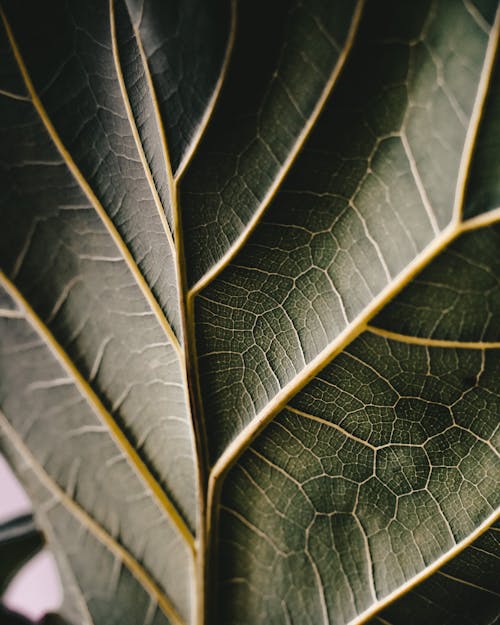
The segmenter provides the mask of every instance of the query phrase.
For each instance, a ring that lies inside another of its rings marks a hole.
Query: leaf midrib
[[[3,23],[17,64],[35,109],[45,128],[72,174],[91,203],[107,229],[150,307],[178,357],[181,370],[183,370],[184,353],[173,330],[135,261],[120,235],[95,194],[64,145],[48,115],[37,93],[16,41],[8,19],[0,5],[0,17]],[[84,379],[62,347],[51,333],[46,325],[38,316],[14,284],[0,271],[0,278],[31,319],[32,323],[57,356],[59,360],[75,379],[80,390],[96,413],[102,418],[128,459],[145,481],[158,502],[194,555],[195,551],[195,539],[177,509],[130,443],[113,418],[106,409],[89,383]],[[148,164],[143,161],[144,170]],[[110,10],[114,1],[110,0]],[[132,120],[129,120],[133,131]]]
[[[277,393],[271,402],[253,418],[251,422],[232,441],[214,464],[209,477],[209,516],[216,515],[216,502],[221,487],[220,483],[230,468],[268,424],[305,385],[310,381],[337,355],[365,330],[368,323],[381,309],[390,300],[437,255],[454,240],[465,232],[490,225],[500,220],[500,209],[493,210],[466,221],[461,220],[466,188],[474,149],[477,138],[492,75],[499,42],[500,26],[500,6],[496,14],[490,33],[469,125],[463,147],[455,193],[452,218],[450,224],[391,282],[379,294],[362,312],[293,379]]]

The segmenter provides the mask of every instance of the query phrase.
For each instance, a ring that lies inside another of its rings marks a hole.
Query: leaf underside
[[[0,445],[33,499],[37,517],[56,555],[66,590],[61,615],[77,625],[145,624],[310,625],[453,623],[486,625],[498,618],[498,551],[500,367],[500,64],[497,53],[500,9],[494,1],[379,2],[143,0],[38,3],[3,2],[0,32],[0,337]]]

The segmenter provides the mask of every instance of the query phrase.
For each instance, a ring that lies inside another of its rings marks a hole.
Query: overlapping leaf
[[[4,594],[10,582],[22,566],[42,548],[44,542],[42,534],[37,529],[34,523],[32,515],[24,515],[8,520],[0,525],[0,595]]]
[[[417,594],[436,600],[435,579],[462,579],[472,540],[486,541],[488,554],[494,554],[494,530],[478,539],[494,520],[498,503],[498,440],[500,327],[498,73],[499,12],[496,2],[283,2],[240,4],[117,0],[104,3],[8,3],[4,9],[0,67],[2,196],[1,203],[2,445],[29,489],[56,551],[67,587],[64,615],[77,623],[201,623],[206,619],[229,624],[360,623],[383,609],[378,622],[398,622],[409,610],[431,622],[454,616],[442,599],[430,618]],[[477,623],[486,623],[495,613],[488,573],[490,555],[466,581],[488,589]]]

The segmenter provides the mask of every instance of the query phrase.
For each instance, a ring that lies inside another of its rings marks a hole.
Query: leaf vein
[[[481,350],[488,349],[500,349],[500,342],[468,341],[460,341],[441,339],[435,339],[424,337],[420,337],[403,334],[386,330],[369,324],[366,326],[366,330],[371,333],[392,340],[404,343],[432,347]]]
[[[118,562],[123,563],[151,597],[155,598],[167,617],[176,625],[184,625],[183,621],[176,611],[168,598],[160,589],[140,563],[93,518],[61,489],[52,478],[38,462],[13,428],[4,414],[0,411],[0,425],[5,434],[39,479],[52,494],[57,502],[64,506],[67,511],[75,518],[104,546],[117,558]]]
[[[144,296],[158,320],[161,327],[180,356],[182,351],[175,334],[139,268],[134,260],[130,251],[124,242],[107,213],[60,138],[37,93],[21,54],[10,25],[2,8],[0,6],[0,16],[4,25],[11,47],[21,74],[31,98],[32,103],[40,118],[48,134],[63,158],[68,168],[96,211],[122,255],[126,263]]]
[[[261,220],[279,189],[280,185],[291,168],[323,109],[325,104],[335,85],[351,49],[358,29],[365,0],[358,0],[345,43],[332,72],[312,112],[282,166],[261,202],[260,206],[230,247],[212,267],[209,271],[208,270],[189,291],[189,297],[193,297],[210,283],[226,268],[245,245]]]
[[[159,505],[192,551],[194,550],[194,538],[177,510],[163,489],[150,472],[112,416],[105,407],[88,382],[79,371],[45,324],[31,307],[14,284],[0,270],[0,281],[11,296],[25,313],[25,317],[50,349],[59,362],[71,377],[90,407],[108,429],[118,447],[145,484],[154,495]]]
[[[114,8],[115,0],[110,0],[109,11],[110,9],[110,20],[113,55],[120,90],[130,126],[149,186],[164,230],[173,254],[175,254],[175,247],[172,233],[169,225],[166,219],[165,211],[158,193],[144,150],[137,126],[125,83],[119,54],[116,30],[116,20]]]

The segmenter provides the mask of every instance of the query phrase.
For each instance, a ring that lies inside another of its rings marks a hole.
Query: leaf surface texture
[[[94,0],[90,2],[3,3],[0,37],[0,176],[1,445],[34,500],[38,519],[56,554],[67,591],[62,613],[68,621],[88,625],[130,624],[329,625],[435,622],[491,623],[499,602],[492,584],[498,552],[495,522],[499,503],[498,416],[500,412],[500,265],[498,4],[494,2],[325,2],[321,0],[265,2]],[[447,599],[464,586],[469,594],[462,611]]]

